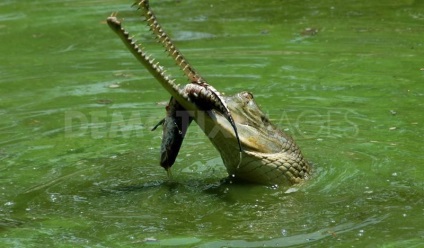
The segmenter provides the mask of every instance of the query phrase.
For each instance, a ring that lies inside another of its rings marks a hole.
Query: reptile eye
[[[253,100],[253,95],[249,92],[245,91],[238,94],[238,95],[243,103],[244,105],[248,105],[252,102],[250,101]]]
[[[252,100],[253,99],[253,95],[249,92],[243,92],[241,93],[243,98],[244,98],[248,101]]]
[[[252,93],[248,92],[247,91],[248,98],[251,100],[253,100],[253,98],[254,98]]]

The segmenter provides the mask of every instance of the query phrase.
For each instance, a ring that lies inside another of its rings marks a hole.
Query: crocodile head
[[[211,141],[215,148],[219,151],[228,172],[231,177],[257,183],[268,184],[293,184],[298,183],[309,177],[310,167],[308,163],[303,157],[299,148],[291,137],[273,125],[256,103],[251,93],[247,92],[242,92],[232,96],[224,98],[236,124],[243,151],[241,163],[239,160],[237,139],[231,126],[222,114],[217,111],[210,111],[206,112],[204,120],[197,120],[197,122]]]
[[[162,123],[164,128],[161,152],[161,165],[169,172],[179,151],[187,129],[193,119],[201,128],[219,152],[230,176],[235,179],[264,184],[291,184],[298,183],[309,177],[310,167],[302,155],[299,148],[291,138],[272,124],[255,102],[251,93],[242,92],[230,97],[225,97],[203,79],[186,60],[160,26],[150,8],[147,0],[141,0],[136,4],[142,12],[151,30],[187,77],[190,83],[181,88],[167,76],[162,66],[155,62],[145,53],[122,27],[120,22],[114,14],[107,19],[107,23],[117,34],[132,53],[171,95],[172,97],[167,108],[167,114]]]

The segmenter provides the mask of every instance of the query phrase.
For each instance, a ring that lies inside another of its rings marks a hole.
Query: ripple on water
[[[289,236],[267,240],[261,241],[230,240],[222,240],[205,243],[197,247],[286,247],[296,245],[308,244],[312,244],[323,239],[330,238],[337,238],[336,233],[339,234],[352,231],[357,229],[359,234],[363,234],[363,230],[361,229],[370,225],[375,225],[383,221],[387,216],[383,216],[377,217],[373,216],[361,222],[356,223],[350,222],[338,225],[331,228],[325,228],[309,233],[298,235]]]
[[[25,13],[21,12],[16,12],[12,13],[4,14],[0,15],[0,21],[4,21],[17,20],[26,18],[28,16]],[[0,6],[2,5],[4,4],[0,4]]]

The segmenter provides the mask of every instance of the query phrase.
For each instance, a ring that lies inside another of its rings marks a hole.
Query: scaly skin
[[[174,162],[180,148],[186,130],[191,122],[183,123],[183,119],[194,119],[208,137],[214,146],[218,150],[227,169],[232,178],[262,184],[293,184],[301,182],[309,177],[311,169],[309,164],[303,157],[299,148],[291,138],[273,125],[256,104],[251,93],[243,92],[230,97],[225,97],[209,84],[194,70],[160,27],[149,7],[148,1],[142,0],[136,4],[144,13],[151,29],[157,36],[168,52],[190,81],[184,88],[180,88],[164,71],[160,65],[152,60],[136,43],[122,27],[120,22],[114,14],[107,19],[107,23],[117,34],[132,53],[173,97],[167,107],[167,115],[163,122],[164,128],[161,152],[161,164],[168,172]],[[243,156],[238,156],[242,150]]]

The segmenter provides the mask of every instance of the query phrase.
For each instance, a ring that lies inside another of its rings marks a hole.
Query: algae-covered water
[[[227,174],[218,153],[195,124],[191,126],[173,170],[173,182],[169,181],[165,172],[159,165],[160,131],[149,131],[165,115],[164,104],[170,97],[127,50],[105,23],[105,18],[115,11],[142,44],[183,84],[187,83],[171,60],[154,40],[130,1],[51,1],[1,1],[0,9],[0,247],[168,247],[421,247],[424,240],[424,156],[422,151],[424,135],[424,3],[416,0],[362,1],[272,1],[152,0],[151,5],[161,23],[192,64],[214,87],[228,95],[245,90],[252,92],[264,111],[276,125],[294,137],[307,159],[313,163],[313,177],[305,184],[292,189],[280,186],[266,186],[223,182]]]

